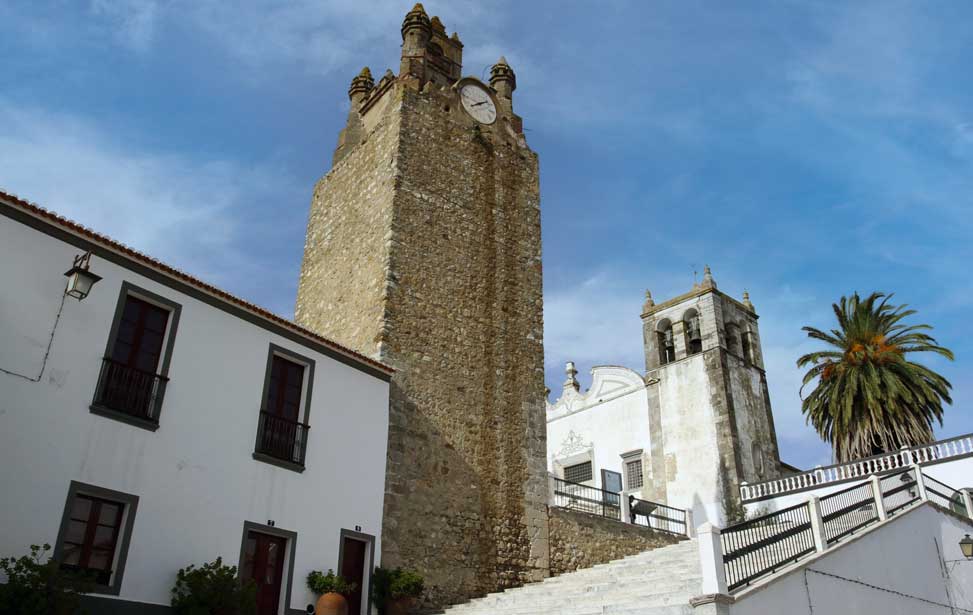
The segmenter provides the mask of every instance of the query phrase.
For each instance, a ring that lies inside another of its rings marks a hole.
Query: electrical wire
[[[952,606],[894,590],[878,586],[855,579],[853,579],[830,573],[809,568],[805,568],[806,572],[810,572],[863,586],[871,589],[922,602],[928,604],[952,610],[953,612],[973,613],[973,610]]]
[[[21,378],[30,382],[39,382],[43,376],[52,347],[56,331],[63,309],[67,295],[66,289],[62,294],[61,301],[57,312],[51,332],[43,358],[41,368],[37,377],[33,378],[20,373],[0,368],[0,372],[13,376]]]

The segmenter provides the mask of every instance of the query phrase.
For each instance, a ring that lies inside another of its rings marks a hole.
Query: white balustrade
[[[746,502],[834,483],[863,478],[916,464],[921,465],[963,456],[973,455],[973,433],[958,437],[911,448],[904,447],[897,452],[826,467],[818,467],[812,470],[798,474],[752,484],[743,484],[740,488],[742,500]]]

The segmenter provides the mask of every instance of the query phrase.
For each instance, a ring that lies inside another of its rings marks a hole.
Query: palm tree
[[[802,389],[817,378],[815,389],[802,401],[802,412],[823,439],[832,444],[837,461],[842,462],[933,441],[932,423],[935,419],[942,425],[942,402],[952,403],[949,393],[952,386],[945,378],[926,367],[907,359],[909,353],[932,352],[953,360],[953,353],[923,331],[933,329],[927,324],[907,325],[900,322],[917,311],[890,304],[892,294],[873,293],[863,300],[856,293],[832,305],[839,325],[827,333],[813,327],[802,327],[809,337],[826,342],[834,348],[805,354],[796,361],[799,368],[812,366],[804,375]]]

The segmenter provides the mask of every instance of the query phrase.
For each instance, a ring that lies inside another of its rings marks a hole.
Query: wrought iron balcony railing
[[[284,461],[304,466],[309,425],[288,419],[266,411],[260,411],[256,452]]]
[[[126,415],[156,423],[158,422],[158,408],[169,378],[141,370],[106,357],[103,361],[99,375],[94,404]]]

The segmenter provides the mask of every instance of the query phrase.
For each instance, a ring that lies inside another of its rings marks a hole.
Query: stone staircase
[[[687,540],[679,543],[552,578],[539,582],[493,594],[451,607],[445,611],[445,615],[597,615],[606,614],[629,615],[689,615],[692,611],[688,600],[700,593],[701,575],[696,540]]]

